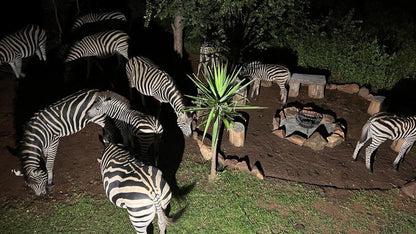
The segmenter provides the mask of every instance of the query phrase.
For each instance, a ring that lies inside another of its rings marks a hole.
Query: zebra
[[[26,123],[23,129],[23,135],[19,145],[19,156],[20,156],[26,184],[34,191],[37,196],[44,196],[53,184],[53,166],[60,138],[77,132],[84,128],[89,122],[102,121],[100,116],[96,116],[91,118],[87,116],[87,111],[93,104],[97,94],[98,90],[90,89],[92,90],[81,90],[70,95],[41,110],[34,114],[32,118]],[[46,166],[43,160],[42,155],[46,158]]]
[[[281,100],[284,106],[287,101],[288,90],[288,86],[291,76],[291,74],[288,68],[282,65],[274,64],[265,64],[259,61],[252,61],[252,62],[245,64],[241,67],[240,73],[240,77],[246,78],[247,77],[254,80],[252,87],[252,92],[251,90],[250,98],[255,98],[259,95],[260,83],[262,81],[273,81],[277,82],[278,86],[279,86],[281,91],[280,96]]]
[[[205,66],[212,65],[219,62],[219,48],[214,44],[210,42],[205,42],[201,45],[200,50],[200,56],[197,73],[197,76],[199,76],[200,70],[202,66],[207,67]]]
[[[74,93],[35,113],[23,128],[23,135],[20,141],[18,153],[21,159],[22,168],[25,176],[25,183],[34,191],[37,196],[44,196],[53,184],[53,167],[60,138],[66,136],[76,133],[83,129],[89,123],[94,123],[104,128],[105,126],[105,118],[112,114],[108,111],[103,114],[98,112],[95,116],[89,111],[100,98],[108,96],[108,91],[101,91],[97,89],[85,89]],[[133,118],[127,119],[126,116],[113,115],[121,121],[123,121],[134,126],[135,134],[143,133],[140,129],[142,122]],[[123,107],[128,108],[129,104],[127,99],[123,99],[126,103]],[[120,101],[122,99],[112,99],[112,101]],[[46,163],[43,161],[42,154],[46,159]],[[143,123],[145,126],[150,125],[147,123]],[[122,111],[117,113],[123,113]]]
[[[128,54],[129,42],[130,38],[124,31],[120,30],[110,30],[90,35],[89,35],[74,43],[70,48],[65,60],[65,62],[69,62],[83,57],[89,57],[94,56],[101,57],[110,56],[116,54],[122,55],[125,59],[129,59]]]
[[[120,20],[124,22],[128,21],[127,20],[126,16],[121,12],[117,11],[112,11],[112,12],[92,13],[87,14],[79,17],[75,20],[71,28],[71,32],[77,29],[82,27],[83,25],[102,21],[111,20]]]
[[[398,170],[399,164],[403,159],[406,152],[413,144],[416,140],[416,116],[402,117],[390,113],[380,112],[370,117],[362,129],[361,137],[357,144],[353,154],[353,160],[356,160],[360,150],[365,143],[371,138],[372,140],[370,145],[366,149],[366,168],[371,172],[373,171],[372,164],[372,154],[380,145],[388,139],[390,140],[405,139],[399,153],[394,161],[393,166],[394,170]]]
[[[110,125],[114,125],[114,128],[118,130],[119,134],[120,142],[119,142],[133,150],[138,147],[135,141],[136,137],[139,144],[140,153],[137,157],[143,161],[152,165],[156,165],[158,158],[157,152],[153,152],[155,157],[151,157],[150,148],[153,144],[154,151],[157,151],[158,143],[163,132],[163,128],[159,121],[153,116],[144,114],[138,111],[130,109],[129,102],[126,98],[108,90],[107,93],[100,95],[97,100],[87,113],[91,117],[104,114],[108,116],[105,121],[105,126]]]
[[[121,208],[127,209],[130,220],[137,233],[147,233],[147,228],[153,220],[157,213],[160,233],[165,233],[166,226],[174,220],[166,215],[165,210],[169,204],[172,194],[169,185],[164,179],[161,171],[157,168],[151,165],[147,165],[133,157],[129,151],[121,144],[115,144],[111,142],[111,137],[105,136],[109,133],[105,133],[101,139],[104,145],[104,149],[101,159],[97,159],[100,165],[100,169],[104,188],[106,194],[111,203]]]
[[[129,59],[126,65],[126,72],[131,88],[136,88],[142,95],[151,96],[162,103],[169,103],[174,110],[177,116],[177,124],[185,136],[189,137],[192,133],[191,124],[193,119],[185,111],[185,106],[182,94],[178,89],[174,81],[169,74],[162,70],[150,60],[146,57],[136,56]]]
[[[25,77],[25,75],[22,71],[22,59],[29,57],[36,54],[41,61],[46,61],[46,42],[47,38],[45,30],[38,25],[31,24],[26,26],[18,31],[6,36],[0,40],[0,64],[5,63],[9,63],[13,70],[15,75],[17,79]]]

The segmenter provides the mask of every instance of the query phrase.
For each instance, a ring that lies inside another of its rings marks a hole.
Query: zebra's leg
[[[393,168],[397,171],[399,167],[399,163],[403,160],[404,156],[408,149],[412,146],[415,141],[415,139],[408,139],[408,138],[404,141],[399,153],[396,158],[393,164]]]
[[[255,81],[253,83],[251,92],[250,97],[250,99],[256,99],[258,96],[259,95],[260,81],[259,79],[255,79]]]
[[[52,142],[48,148],[44,149],[44,154],[46,158],[46,166],[48,177],[48,182],[47,186],[49,190],[50,189],[53,187],[53,173],[54,161],[56,156],[57,150],[59,144],[59,140],[55,140],[57,141]]]
[[[372,162],[374,158],[373,154],[374,152],[386,139],[383,139],[375,140],[375,138],[372,138],[372,142],[371,143],[366,149],[366,167],[371,174],[373,172],[373,168],[372,166],[373,162]]]
[[[360,150],[363,146],[369,139],[369,137],[368,137],[362,141],[357,141],[357,143],[352,157],[354,161],[356,161]]]
[[[36,53],[38,57],[41,61],[46,61],[47,57],[46,56],[46,49],[45,44],[42,44],[40,45],[38,50],[36,50]]]
[[[9,63],[13,70],[15,74],[16,78],[24,78],[26,76],[22,71],[21,73],[22,65],[22,61],[21,59],[18,59],[14,60],[15,61]]]
[[[198,64],[197,75],[196,75],[198,78],[202,64],[200,63]]]
[[[285,105],[287,101],[287,94],[288,92],[286,88],[284,87],[285,88],[281,88],[281,100],[283,105]]]
[[[151,223],[153,220],[155,216],[155,212],[156,212],[153,204],[150,205],[145,207],[135,207],[135,209],[131,209],[127,208],[129,214],[129,218],[131,222],[137,233],[147,233],[147,228]]]

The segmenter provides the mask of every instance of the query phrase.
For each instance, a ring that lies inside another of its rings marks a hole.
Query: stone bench
[[[320,99],[324,98],[324,92],[326,83],[326,79],[324,75],[305,74],[297,73],[293,73],[290,80],[289,85],[289,97],[297,97],[299,93],[300,86],[301,84],[308,85],[308,96],[312,98]]]

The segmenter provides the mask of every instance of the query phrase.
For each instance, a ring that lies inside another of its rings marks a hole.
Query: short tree
[[[187,107],[185,111],[200,111],[203,113],[197,117],[203,121],[197,126],[204,126],[203,140],[204,139],[212,123],[212,138],[211,147],[212,151],[211,166],[211,171],[209,176],[209,180],[213,180],[216,178],[217,156],[217,150],[220,128],[221,130],[222,122],[229,130],[230,124],[234,124],[234,118],[242,115],[236,111],[238,110],[247,109],[256,109],[261,107],[241,105],[237,105],[237,101],[232,99],[235,95],[246,89],[250,82],[244,84],[245,80],[238,80],[239,69],[234,68],[230,74],[227,73],[227,64],[214,63],[213,68],[206,66],[203,77],[205,78],[206,83],[202,82],[194,73],[193,76],[188,76],[196,86],[199,94],[196,96],[186,95],[193,100],[192,103],[196,105],[194,106]]]

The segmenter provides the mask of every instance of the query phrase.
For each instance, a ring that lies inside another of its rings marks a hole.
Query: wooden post
[[[308,85],[308,96],[312,98],[319,99],[325,98],[324,97],[324,93],[325,85],[317,84],[312,84]]]
[[[245,136],[245,127],[243,123],[239,122],[235,122],[235,124],[234,125],[230,125],[229,134],[229,142],[233,145],[237,147],[241,147],[244,146]]]
[[[297,97],[299,93],[300,85],[300,83],[298,82],[289,82],[289,92],[288,96],[291,97]]]
[[[373,99],[372,99],[367,111],[368,114],[373,115],[379,112],[380,112],[381,107],[383,102],[385,98],[384,96],[374,96]]]

